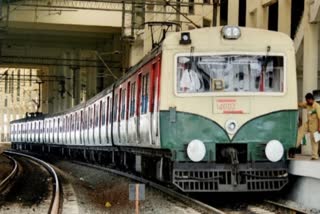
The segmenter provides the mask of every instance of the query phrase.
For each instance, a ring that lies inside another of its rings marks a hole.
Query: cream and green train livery
[[[296,141],[297,119],[297,97],[295,59],[295,53],[291,39],[282,33],[253,29],[225,27],[213,29],[207,28],[190,32],[191,45],[178,45],[179,34],[169,35],[163,45],[162,79],[171,84],[161,87],[160,109],[161,141],[163,147],[175,150],[174,183],[184,190],[189,189],[205,190],[210,189],[225,191],[256,191],[281,189],[286,182],[287,171],[284,162],[286,155],[285,151],[294,146]],[[215,181],[207,186],[207,180]]]
[[[160,180],[172,182],[179,189],[186,192],[240,192],[279,191],[288,183],[287,162],[287,151],[295,145],[297,128],[297,91],[294,48],[291,39],[284,34],[265,30],[227,26],[223,27],[198,29],[186,32],[168,33],[162,43],[133,68],[120,80],[87,102],[65,112],[11,122],[13,148],[35,148],[40,145],[43,150],[58,151],[65,155],[74,156],[81,154],[86,160],[91,159],[97,162],[111,162],[124,165],[147,176],[153,176]],[[37,121],[35,134],[26,139],[18,136],[24,133],[30,133],[30,125],[25,129],[21,125],[30,121]],[[27,142],[33,146],[24,147]]]

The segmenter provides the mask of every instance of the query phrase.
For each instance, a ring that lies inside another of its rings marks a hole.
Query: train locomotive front
[[[297,99],[295,57],[293,44],[290,38],[284,34],[264,30],[226,26],[219,28],[205,28],[182,33],[173,33],[167,36],[162,46],[162,62],[160,104],[160,136],[161,148],[172,150],[172,181],[174,185],[184,192],[242,192],[279,191],[288,183],[287,160],[288,149],[295,146],[297,127]]]

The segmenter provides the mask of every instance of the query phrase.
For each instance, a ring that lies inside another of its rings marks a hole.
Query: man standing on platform
[[[298,105],[300,108],[304,108],[307,109],[308,117],[308,121],[304,123],[299,127],[297,141],[297,147],[299,147],[303,138],[304,137],[306,133],[310,133],[310,137],[312,149],[312,156],[311,160],[317,160],[319,159],[318,148],[318,142],[315,141],[314,134],[316,132],[320,132],[320,105],[316,102],[315,101],[314,96],[310,93],[306,93],[305,98],[306,102],[299,103]]]

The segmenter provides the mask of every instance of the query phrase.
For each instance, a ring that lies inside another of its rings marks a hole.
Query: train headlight
[[[235,134],[238,128],[238,125],[236,121],[234,120],[227,120],[225,124],[225,127],[226,131],[230,134]]]
[[[235,26],[224,26],[221,31],[221,33],[224,39],[238,39],[241,35],[241,31],[239,27]]]
[[[269,161],[274,162],[280,161],[284,154],[284,148],[281,142],[277,140],[272,140],[268,142],[265,149],[265,153]]]
[[[182,32],[181,35],[180,44],[187,45],[187,44],[191,44],[191,37],[189,32]]]
[[[190,159],[194,162],[198,162],[202,160],[205,156],[206,152],[206,149],[204,143],[202,141],[195,139],[190,142],[187,147],[187,154]]]

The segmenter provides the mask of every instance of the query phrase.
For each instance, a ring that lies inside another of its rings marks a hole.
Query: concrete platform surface
[[[311,160],[311,156],[299,155],[295,155],[297,156],[293,159],[290,159],[289,168],[289,173],[298,176],[309,177],[311,178],[320,179],[320,159],[318,160]]]

